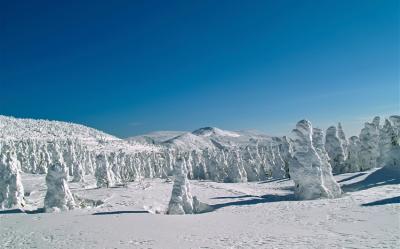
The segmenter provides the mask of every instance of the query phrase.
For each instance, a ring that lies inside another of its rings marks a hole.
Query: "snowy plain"
[[[216,209],[212,212],[193,215],[173,215],[155,214],[166,209],[171,194],[172,182],[165,179],[147,179],[137,182],[132,182],[125,186],[110,188],[95,188],[95,179],[90,179],[85,183],[69,183],[72,192],[81,198],[94,201],[99,206],[58,213],[42,213],[43,201],[46,190],[44,175],[22,174],[27,204],[25,214],[17,210],[0,210],[0,248],[400,248],[400,183],[397,175],[393,176],[379,170],[336,175],[335,178],[346,192],[341,198],[306,201],[295,201],[293,195],[293,182],[287,179],[242,183],[221,183],[194,180],[190,181],[192,193]]]

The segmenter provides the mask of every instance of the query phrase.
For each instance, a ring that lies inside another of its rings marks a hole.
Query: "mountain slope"
[[[118,140],[118,138],[95,129],[83,125],[58,121],[53,121],[38,119],[24,119],[4,116],[0,114],[0,139],[27,139],[25,138],[34,139],[71,139],[75,138],[83,140],[97,140],[97,139],[105,141],[110,140]]]
[[[98,130],[82,125],[73,123],[57,121],[53,121],[38,119],[27,119],[17,118],[0,115],[0,140],[39,140],[37,141],[44,140],[77,140],[92,150],[104,150],[108,151],[123,150],[127,151],[146,150],[159,150],[155,147],[147,144],[146,145],[138,143],[128,143],[124,140]]]
[[[182,150],[202,150],[206,148],[212,150],[216,148],[223,149],[243,148],[249,146],[255,146],[261,144],[266,145],[270,145],[276,143],[276,139],[265,134],[257,132],[245,131],[230,131],[224,130],[214,127],[205,127],[196,130],[192,132],[183,134],[170,139],[161,144],[171,147],[175,147]]]

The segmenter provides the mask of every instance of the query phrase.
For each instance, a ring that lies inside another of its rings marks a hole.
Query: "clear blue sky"
[[[204,126],[213,126],[232,130],[255,129],[278,135],[288,133],[299,119],[307,118],[322,128],[341,120],[348,132],[354,134],[364,121],[375,115],[399,114],[400,22],[400,2],[396,0],[269,1],[214,1],[201,0],[183,1],[0,1],[0,114],[21,117],[53,119],[82,123],[122,137],[158,130],[191,130]]]

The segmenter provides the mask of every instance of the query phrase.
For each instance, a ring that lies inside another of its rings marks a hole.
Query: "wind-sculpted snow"
[[[55,163],[48,168],[46,179],[47,190],[46,195],[44,201],[44,207],[46,212],[50,212],[68,210],[76,208],[76,204],[73,196],[68,186],[67,181],[67,168],[60,162]]]
[[[293,158],[290,162],[289,167],[289,172],[291,177],[295,183],[295,196],[301,200],[308,200],[322,198],[333,198],[338,197],[342,194],[340,188],[333,178],[328,161],[323,148],[322,131],[317,130],[317,134],[313,137],[313,129],[311,123],[306,120],[302,120],[297,123],[296,128],[292,132],[294,141],[293,144]],[[317,149],[314,147],[313,138],[314,138]]]
[[[21,178],[19,170],[19,162],[16,157],[11,151],[7,151],[7,152],[0,154],[0,209],[17,207],[18,208],[22,208],[25,202],[24,199],[24,190],[23,186],[21,182]]]

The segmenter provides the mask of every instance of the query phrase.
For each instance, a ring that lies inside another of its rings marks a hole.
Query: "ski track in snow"
[[[342,198],[307,201],[295,201],[287,196],[293,193],[292,186],[294,182],[287,180],[278,180],[267,182],[231,183],[218,183],[206,181],[191,181],[192,194],[198,196],[200,200],[219,207],[212,212],[203,214],[178,216],[145,213],[144,205],[166,210],[171,193],[172,183],[161,179],[145,180],[131,183],[126,187],[102,189],[93,188],[95,179],[88,179],[87,184],[69,183],[72,193],[84,198],[105,201],[103,205],[90,209],[82,209],[59,213],[42,213],[32,214],[0,212],[0,248],[130,248],[357,248],[400,248],[400,204],[396,203],[383,205],[361,206],[367,203],[399,196],[399,185],[382,185],[359,191],[346,193]],[[27,208],[33,210],[42,206],[46,188],[44,181],[44,176],[24,174],[22,177],[26,191],[31,194],[27,197]],[[369,174],[349,173],[335,176],[338,181],[343,180],[342,185],[363,181]],[[263,195],[281,197],[277,199],[263,199]]]

